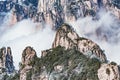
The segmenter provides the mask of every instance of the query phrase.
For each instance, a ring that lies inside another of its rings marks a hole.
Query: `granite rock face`
[[[120,75],[119,66],[115,64],[116,65],[112,64],[102,64],[99,70],[98,69],[98,74],[99,80],[120,80]]]
[[[19,21],[30,18],[30,19],[36,23],[45,23],[50,25],[53,29],[57,29],[56,35],[51,49],[46,50],[42,51],[42,56],[41,58],[37,57],[36,52],[33,48],[29,46],[25,48],[22,54],[22,61],[20,64],[20,68],[19,73],[17,78],[11,79],[12,80],[16,79],[17,80],[70,80],[120,80],[120,69],[118,65],[114,63],[108,63],[107,60],[106,55],[105,55],[103,50],[97,44],[91,40],[86,38],[80,37],[78,35],[75,31],[71,26],[67,24],[62,24],[65,22],[71,22],[76,20],[80,18],[81,17],[83,18],[87,16],[92,16],[94,21],[95,20],[99,20],[98,12],[103,9],[107,12],[107,11],[111,11],[112,16],[114,16],[118,19],[120,19],[120,1],[118,0],[20,0],[22,1],[14,0],[8,0],[4,1],[0,1],[0,17],[1,21],[6,15],[6,13],[11,13],[11,20],[10,25],[13,25]],[[3,76],[7,73],[9,74],[13,73],[15,69],[13,63],[14,62],[12,56],[11,48],[9,46],[6,51],[6,48],[1,48],[0,51],[0,80],[7,80],[1,76]],[[98,36],[102,34],[103,29],[97,29],[96,33]],[[109,39],[106,37],[105,35],[105,39]],[[10,80],[9,77],[8,80]]]
[[[29,46],[25,48],[22,54],[22,61],[20,65],[20,80],[26,80],[27,71],[28,73],[29,71],[32,67],[30,64],[31,64],[31,60],[32,62],[36,56],[36,52],[35,51],[32,47]]]
[[[10,47],[7,48],[6,60],[4,61],[6,61],[5,64],[6,69],[9,74],[13,73],[15,70],[15,66],[14,68],[13,61],[12,52]]]
[[[63,79],[70,80],[111,80],[119,80],[120,78],[120,73],[119,66],[115,63],[113,62],[109,63],[108,64],[107,59],[104,53],[98,45],[92,41],[86,38],[80,37],[77,34],[71,26],[67,24],[63,24],[57,31],[56,33],[55,40],[54,40],[52,48],[47,50],[42,51],[42,54],[41,58],[40,58],[35,55],[35,51],[30,47],[25,47],[27,48],[23,51],[22,58],[22,66],[20,74],[20,80],[65,80]],[[33,50],[33,54],[32,52]]]
[[[11,79],[6,76],[7,75],[11,75],[11,78],[14,73],[15,73],[15,69],[13,59],[11,48],[9,47],[5,48],[7,47],[4,47],[0,49],[0,80],[7,80]]]
[[[0,67],[1,71],[0,69],[1,72],[0,73],[4,73],[5,72],[9,74],[13,73],[15,71],[15,67],[14,67],[12,54],[11,49],[10,47],[7,47],[7,51],[5,47],[4,47],[0,49]]]
[[[64,22],[74,21],[81,17],[91,16],[95,19],[99,19],[99,17],[97,13],[102,9],[106,10],[107,11],[111,11],[113,15],[115,15],[119,20],[120,18],[120,11],[119,0],[35,0],[37,1],[31,0],[26,0],[22,1],[14,0],[15,1],[11,0],[7,1],[8,0],[4,1],[0,1],[0,12],[12,12],[16,17],[16,21],[21,21],[21,20],[30,18],[31,19],[35,22],[44,23],[46,23],[50,25],[55,29],[56,29],[61,26]]]
[[[0,73],[1,73],[5,72],[2,70],[5,69],[5,65],[6,57],[5,58],[6,54],[6,48],[4,47],[0,49]]]
[[[66,24],[63,24],[58,30],[56,34],[55,39],[53,43],[53,48],[54,48],[60,45],[61,46],[65,47],[67,49],[72,49],[72,48],[77,50],[83,53],[83,54],[88,56],[92,58],[92,57],[96,57],[97,58],[101,61],[105,62],[106,61],[106,57],[103,51],[102,50],[97,44],[90,40],[82,37],[79,37],[77,33],[72,29],[72,27]]]
[[[37,11],[44,14],[43,15],[43,16],[40,17],[43,18],[44,16],[44,21],[49,24],[50,24],[55,27],[59,27],[64,21],[68,22],[71,21],[71,22],[76,20],[81,17],[91,16],[95,19],[98,19],[99,18],[98,13],[101,10],[111,11],[113,15],[114,15],[119,19],[120,19],[120,15],[119,0],[49,0],[43,1],[45,0],[39,0],[38,6],[38,10]]]

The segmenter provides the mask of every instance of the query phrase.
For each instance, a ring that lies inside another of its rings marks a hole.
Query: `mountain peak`
[[[36,52],[32,47],[28,46],[24,49],[24,50],[22,54],[22,64],[28,65],[30,62],[28,61],[31,61],[35,56],[36,58]]]
[[[51,47],[56,48],[54,47],[61,46],[66,48],[64,49],[73,49],[73,48],[83,53],[83,54],[88,56],[92,58],[93,57],[95,57],[101,61],[104,61],[102,62],[106,61],[106,57],[104,53],[100,47],[95,43],[91,40],[83,37],[79,37],[78,35],[71,26],[67,24],[63,24],[58,30],[56,33],[55,39],[53,43],[53,46]]]

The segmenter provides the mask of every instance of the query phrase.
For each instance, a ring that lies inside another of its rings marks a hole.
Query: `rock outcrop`
[[[119,66],[115,63],[114,62],[108,63],[105,61],[107,60],[105,55],[104,53],[97,44],[90,40],[82,37],[79,37],[78,35],[71,26],[67,24],[63,24],[57,31],[56,33],[55,40],[54,40],[52,48],[56,48],[57,46],[61,46],[65,48],[67,50],[71,49],[76,50],[77,50],[86,56],[90,58],[94,58],[92,59],[96,58],[100,60],[101,61],[106,62],[104,63],[100,63],[101,65],[97,71],[98,73],[97,72],[98,78],[98,80],[119,80],[120,78],[120,73]],[[54,66],[55,71],[57,71],[58,72],[63,70],[65,66],[63,65],[58,65]],[[47,55],[47,58],[50,53],[48,52],[53,50],[51,49],[49,50],[47,50],[43,52],[43,57],[46,57]],[[70,60],[69,59],[68,64],[69,66],[73,65],[72,61]],[[76,67],[78,68],[74,68],[79,72],[79,69],[80,71],[82,67]],[[95,80],[97,80],[97,78],[92,79]],[[55,75],[57,74],[51,73]],[[82,64],[84,64],[83,62]],[[81,80],[83,80],[82,78]]]
[[[116,64],[104,64],[106,63],[102,64],[99,70],[98,69],[98,74],[99,80],[120,80],[120,75],[119,66]]]
[[[31,66],[33,66],[31,68],[27,69],[28,67],[28,65],[26,65],[24,67],[21,71],[22,71],[21,75],[19,76],[21,76],[20,80],[60,80],[65,79],[70,80],[68,79],[72,80],[71,79],[77,80],[78,79],[83,80],[85,79],[98,80],[98,78],[96,74],[97,74],[97,68],[98,70],[100,66],[100,62],[99,60],[94,58],[95,59],[91,58],[93,59],[88,58],[78,51],[73,49],[65,50],[65,48],[59,46],[55,48],[53,48],[50,50],[48,50],[46,56],[45,56],[41,58],[37,58],[33,59],[33,63],[29,64]],[[88,72],[90,73],[87,73]]]
[[[66,48],[67,49],[75,49],[83,53],[83,54],[88,56],[92,58],[92,57],[96,57],[97,58],[101,61],[105,62],[106,61],[106,57],[103,51],[102,50],[97,44],[90,40],[86,38],[80,37],[78,35],[72,28],[70,25],[64,24],[58,29],[58,30],[56,34],[55,39],[53,43],[53,48],[58,47],[56,46],[61,46]]]
[[[0,73],[4,73],[4,70],[2,69],[5,69],[5,65],[6,57],[5,59],[6,53],[6,48],[4,47],[0,49]]]
[[[20,80],[26,80],[27,71],[29,74],[30,69],[31,71],[32,66],[30,65],[32,61],[33,61],[36,56],[36,54],[35,50],[31,47],[29,47],[29,46],[25,48],[22,54],[22,63],[20,65]]]
[[[12,52],[10,47],[7,47],[7,51],[6,56],[5,65],[6,71],[10,74],[14,72],[15,70],[15,66],[14,68],[13,61]]]
[[[22,63],[21,65],[22,67],[20,71],[20,80],[65,80],[63,79],[70,80],[114,80],[119,80],[120,78],[120,74],[119,67],[116,63],[112,62],[110,64],[106,62],[107,60],[105,55],[98,45],[92,41],[88,39],[81,37],[80,38],[74,30],[73,30],[71,26],[67,24],[63,24],[57,31],[56,33],[55,40],[54,40],[52,48],[47,50],[42,51],[42,57],[40,58],[37,57],[34,50],[30,47],[25,47],[27,48],[23,51],[22,58]],[[32,52],[33,50],[33,54]]]
[[[15,71],[15,67],[14,67],[12,54],[11,49],[10,47],[7,47],[7,51],[5,47],[4,47],[0,49],[0,73],[4,73],[5,72],[9,74],[13,73]]]
[[[10,47],[4,48],[6,47],[4,47],[0,49],[0,80],[10,80],[9,76],[7,75],[10,75],[12,79],[12,77],[13,73],[14,75],[15,71],[15,68],[13,62],[12,52]]]
[[[92,41],[86,38],[80,37],[78,35],[71,26],[67,24],[64,24],[57,30],[55,38],[53,45],[51,49],[45,50],[42,53],[42,57],[40,58],[37,57],[36,54],[35,50],[31,47],[29,46],[25,48],[22,54],[22,61],[20,65],[20,80],[66,80],[108,80],[119,80],[120,78],[120,73],[119,66],[116,64],[112,62],[110,64],[105,61],[107,61],[106,57],[104,53],[98,45]]]

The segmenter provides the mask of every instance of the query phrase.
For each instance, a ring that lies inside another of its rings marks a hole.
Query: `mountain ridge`
[[[64,23],[64,25],[60,27],[56,33],[55,41],[53,43],[54,46],[50,49],[46,50],[43,51],[42,54],[41,58],[37,58],[37,57],[33,59],[33,61],[29,64],[24,64],[27,66],[25,66],[21,69],[20,80],[29,80],[27,79],[34,80],[55,80],[55,79],[59,80],[64,79],[77,80],[81,79],[80,80],[88,79],[93,80],[104,80],[108,79],[112,80],[113,79],[118,80],[120,79],[119,74],[120,76],[119,72],[118,68],[119,68],[117,64],[113,62],[111,63],[107,63],[106,60],[107,60],[104,54],[102,52],[101,55],[96,57],[92,57],[85,54],[84,53],[86,52],[82,52],[78,49],[74,47],[66,47],[66,45],[62,45],[62,42],[55,45],[56,39],[56,37],[61,35],[61,34],[67,36],[66,33],[69,34],[70,31],[77,35],[71,28],[69,25],[65,25]],[[111,72],[102,72],[103,70],[106,71],[106,70]],[[66,30],[68,29],[68,33],[64,31],[65,29]],[[81,39],[86,40],[88,40],[89,39],[83,38]],[[96,48],[96,52],[100,50]],[[102,56],[106,59],[100,60],[103,58],[101,56]],[[70,44],[74,46],[76,45],[74,44]],[[96,55],[98,54],[94,53],[92,54]],[[22,73],[22,70],[26,70],[24,71]],[[81,73],[84,73],[84,76],[82,76],[83,74]],[[63,31],[62,33],[61,31],[62,29]],[[59,34],[57,33],[61,32],[60,34]],[[84,64],[84,68],[82,67]],[[91,77],[90,76],[91,73],[92,74]],[[104,76],[104,78],[102,77],[100,76]],[[94,42],[91,43],[94,44]],[[95,44],[96,46],[98,45],[96,44]],[[75,75],[72,74],[74,73]],[[62,37],[64,37],[63,35]],[[59,40],[58,42],[60,42]],[[29,55],[31,55],[30,53]],[[80,69],[80,73],[79,71]],[[85,73],[84,71],[85,69]],[[100,58],[97,58],[98,57]],[[88,67],[90,68],[87,68]],[[91,71],[92,70],[94,71]],[[85,77],[86,76],[88,77]],[[109,78],[108,77],[109,75]]]
[[[5,55],[2,56],[4,57],[0,57],[0,64],[3,65],[8,62],[7,66],[2,66],[3,70],[5,68],[8,72],[9,73],[4,72],[6,73],[1,72],[0,76],[2,80],[34,80],[120,80],[120,67],[114,62],[109,62],[104,52],[99,46],[99,45],[92,41],[92,40],[82,37],[80,37],[72,27],[75,27],[65,23],[66,22],[72,22],[84,17],[91,16],[94,21],[99,21],[100,17],[99,13],[103,10],[106,12],[111,12],[110,17],[111,15],[116,18],[119,22],[120,16],[120,4],[119,0],[36,0],[38,1],[30,0],[24,0],[20,2],[17,0],[11,1],[13,0],[8,0],[4,1],[0,1],[0,20],[4,21],[4,17],[8,17],[5,14],[10,13],[12,18],[10,18],[9,27],[12,26],[18,22],[23,20],[25,19],[29,19],[38,24],[44,24],[42,26],[43,28],[45,23],[52,27],[52,29],[56,31],[56,35],[52,47],[51,45],[51,49],[45,50],[41,52],[41,58],[37,57],[36,52],[31,46],[27,46],[24,50],[22,54],[22,60],[19,65],[20,68],[18,72],[14,70],[13,60],[12,59],[12,55],[6,57],[10,59],[5,59]],[[105,30],[106,31],[102,34],[102,31],[104,31],[104,29],[100,27],[96,31],[97,38],[102,35],[105,40],[107,41],[112,35],[116,35],[119,36],[119,34],[117,33],[112,34],[115,30],[119,29],[119,24],[118,27],[117,27],[113,25],[109,25],[111,29],[115,28],[114,29],[113,31]],[[108,36],[105,35],[107,32]],[[3,54],[1,53],[0,53],[1,56]],[[8,65],[12,65],[12,67],[10,66]],[[11,51],[8,52],[11,53]],[[109,28],[104,28],[107,29]],[[116,39],[115,42],[117,41]]]

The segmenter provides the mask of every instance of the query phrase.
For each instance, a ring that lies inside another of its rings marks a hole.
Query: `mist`
[[[22,52],[25,48],[26,46],[30,46],[34,48],[36,50],[38,58],[39,57],[41,56],[41,51],[44,50],[51,48],[55,35],[55,31],[53,31],[49,25],[45,24],[41,24],[35,23],[30,19],[26,19],[16,23],[12,25],[9,25],[11,21],[11,13],[8,13],[6,17],[4,18],[3,22],[4,23],[0,25],[0,47],[5,47],[10,46],[12,50],[13,59],[14,63],[16,69],[19,69],[19,62],[21,62]],[[112,16],[112,12],[107,12],[103,10],[104,11],[100,11],[97,15],[98,15],[98,19],[96,20],[91,17],[80,18],[76,21],[72,22],[66,22],[70,24],[71,24],[76,31],[80,37],[85,37],[92,40],[98,44],[105,52],[106,56],[109,61],[113,61],[118,63],[119,65],[120,63],[120,59],[119,61],[120,53],[119,55],[120,49],[120,27],[119,29],[120,24],[119,20],[113,15]],[[43,27],[44,25],[44,29]]]
[[[107,12],[103,10],[104,11],[100,11],[98,14],[99,18],[98,20],[94,20],[93,17],[88,16],[90,17],[81,18],[74,22],[69,22],[67,23],[71,24],[78,34],[79,36],[88,38],[89,39],[90,39],[96,43],[101,47],[101,49],[105,51],[104,53],[105,53],[107,58],[109,61],[113,61],[117,63],[118,64],[120,64],[120,59],[119,61],[120,55],[120,29],[120,23],[118,19],[111,13],[113,12]]]
[[[41,24],[35,23],[31,20],[29,19],[25,19],[27,20],[23,20],[19,22],[18,22],[12,26],[9,27],[7,24],[3,23],[2,27],[1,25],[0,28],[0,47],[4,47],[3,46],[5,47],[10,46],[12,50],[13,59],[15,67],[18,71],[19,67],[19,62],[21,62],[22,55],[22,51],[26,48],[25,47],[29,46],[33,47],[36,51],[37,52],[37,56],[40,57],[41,55],[41,51],[44,50],[51,48],[52,44],[54,39],[55,33],[51,28],[49,25],[44,24],[44,29]]]

